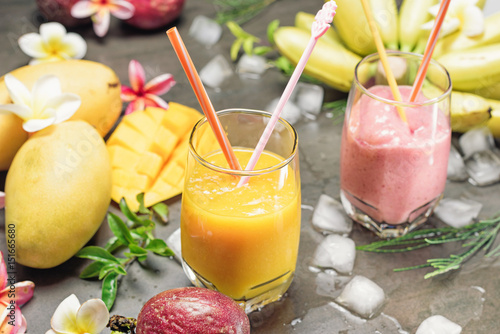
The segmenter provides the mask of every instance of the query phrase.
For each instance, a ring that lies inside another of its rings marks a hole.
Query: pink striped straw
[[[434,25],[428,40],[422,61],[419,67],[412,89],[410,97],[410,102],[414,102],[421,88],[433,53],[435,46],[437,42],[439,33],[451,0],[443,0],[441,3],[438,14],[437,14]]]
[[[330,24],[333,20],[336,13],[337,5],[335,1],[331,0],[324,4],[321,10],[319,10],[311,27],[311,37],[288,83],[274,111],[245,169],[246,170],[253,170],[268,141],[277,122],[280,117],[281,113],[298,81],[318,39],[330,28]],[[246,176],[241,178],[238,184],[238,187],[244,185],[250,177]]]

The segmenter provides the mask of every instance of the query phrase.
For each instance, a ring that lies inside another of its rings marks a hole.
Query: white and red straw
[[[334,16],[336,13],[337,5],[335,1],[332,0],[325,3],[322,8],[316,15],[311,28],[311,37],[286,87],[260,139],[245,169],[246,171],[253,170],[268,141],[281,114],[283,109],[290,97],[300,77],[318,39],[329,29]],[[248,176],[241,178],[237,186],[241,186],[248,182]]]

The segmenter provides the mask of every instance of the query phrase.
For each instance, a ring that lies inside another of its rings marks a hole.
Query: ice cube
[[[261,56],[255,55],[251,55],[243,54],[239,60],[237,66],[236,71],[241,77],[255,79],[259,79],[262,74],[267,70],[268,66],[266,58]]]
[[[218,42],[222,34],[222,27],[214,20],[202,15],[199,15],[194,18],[189,30],[188,34],[200,43],[207,46],[211,46]]]
[[[440,315],[434,315],[424,320],[417,329],[416,334],[460,334],[463,328],[459,325]]]
[[[317,273],[315,281],[316,285],[316,292],[318,295],[330,297],[334,298],[338,296],[342,287],[344,287],[351,278],[348,276],[337,276],[336,272],[332,270],[325,270],[327,271]]]
[[[288,100],[283,109],[281,113],[280,117],[286,120],[291,124],[294,124],[299,121],[301,117],[301,113],[300,108],[293,103],[292,101]],[[275,98],[267,105],[266,110],[272,113],[274,113],[275,110],[280,98]]]
[[[452,145],[450,149],[449,157],[448,161],[447,178],[452,181],[464,181],[468,179],[468,175],[466,171],[464,162],[462,157],[456,148]]]
[[[324,95],[324,90],[321,86],[313,84],[298,82],[290,98],[301,110],[305,117],[312,119],[315,119],[320,112],[322,108],[323,101]]]
[[[352,239],[335,234],[331,234],[326,237],[317,247],[313,256],[312,264],[317,267],[334,269],[336,271],[343,274],[350,274],[353,270],[356,252],[355,248],[355,244]]]
[[[459,141],[459,145],[465,159],[466,159],[476,152],[488,151],[494,149],[494,139],[490,130],[486,127],[478,127],[470,130],[460,136]]]
[[[175,258],[180,261],[182,260],[181,247],[181,232],[180,228],[177,228],[166,240],[167,245],[174,253]]]
[[[385,300],[385,294],[382,288],[370,279],[360,275],[356,275],[352,279],[344,288],[339,296],[334,300],[339,304],[364,318],[371,318],[380,310]]]
[[[219,54],[210,60],[201,70],[199,74],[201,79],[204,84],[210,87],[214,88],[218,88],[226,78],[230,77],[233,73],[232,67],[229,63],[225,58],[225,57]]]
[[[473,222],[473,219],[477,218],[478,214],[482,208],[482,204],[478,202],[472,200],[466,199],[461,199],[443,198],[440,202],[434,211],[435,215],[441,220],[448,225],[452,226],[456,228],[460,228],[469,224]]]
[[[342,204],[326,194],[322,194],[319,199],[314,211],[312,218],[312,225],[321,232],[344,234],[349,234],[352,229],[352,220],[346,218]]]
[[[470,177],[469,182],[477,186],[484,186],[493,184],[500,181],[500,158],[492,151],[482,151],[473,153],[469,158],[464,160],[466,170]]]

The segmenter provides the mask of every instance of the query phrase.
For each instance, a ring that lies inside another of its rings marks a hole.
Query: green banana
[[[359,55],[364,56],[373,53],[377,51],[375,43],[365,14],[360,0],[336,0],[338,7],[333,22],[344,44],[352,51]],[[384,44],[389,48],[394,49],[398,49],[397,20],[398,22],[397,8],[395,0],[369,0],[373,14],[375,20]]]
[[[454,89],[462,91],[473,91],[490,86],[493,84],[500,82],[500,43],[497,43],[468,50],[458,51],[445,54],[437,59],[448,71],[450,75]]]
[[[361,59],[361,57],[340,45],[331,44],[319,39],[305,67],[304,72],[309,75],[334,88],[343,92],[349,91],[354,75],[354,68]],[[280,27],[275,31],[274,36],[275,43],[281,55],[285,57],[296,66],[311,37],[311,33],[303,29],[295,27]]]
[[[484,33],[476,37],[468,37],[459,31],[438,40],[433,54],[436,58],[443,54],[460,50],[465,50],[500,42],[500,12],[497,12],[485,18],[484,25]]]
[[[452,91],[451,100],[451,123],[452,131],[457,132],[466,132],[474,127],[486,124],[491,117],[490,112],[491,109],[490,104],[486,99],[474,94]]]
[[[399,28],[400,50],[406,52],[410,52],[414,50],[423,32],[421,28],[422,25],[432,19],[428,9],[437,3],[437,0],[404,0],[401,5],[399,16]]]
[[[303,29],[311,33],[311,28],[315,18],[315,15],[300,11],[295,15],[295,26],[299,28]],[[342,45],[342,41],[340,37],[336,31],[333,27],[329,28],[324,35],[319,38],[325,42]]]

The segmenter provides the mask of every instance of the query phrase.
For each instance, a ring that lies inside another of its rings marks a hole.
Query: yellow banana
[[[500,100],[500,81],[487,86],[481,87],[472,90],[466,91],[468,92],[476,94],[488,99],[491,99]]]
[[[494,137],[500,138],[500,100],[486,99],[486,100],[490,105],[491,109],[491,118],[488,120],[487,125]]]
[[[460,31],[458,31],[439,40],[438,40],[433,54],[436,58],[446,53],[461,50],[465,50],[500,42],[500,12],[497,12],[485,18],[484,25],[484,33],[476,37],[468,37]]]
[[[361,59],[361,57],[340,45],[331,44],[319,39],[305,67],[304,72],[309,75],[334,88],[341,91],[346,92],[350,89],[354,74],[354,68]],[[274,34],[274,39],[277,47],[281,55],[285,57],[295,65],[297,64],[311,37],[310,32],[296,27],[279,27]]]
[[[376,52],[376,47],[367,22],[360,0],[336,0],[338,7],[333,22],[336,29],[347,48],[359,55],[364,56]]]
[[[377,23],[379,30],[381,36],[385,46],[389,49],[394,50],[399,49],[399,33],[398,29],[399,23],[399,17],[398,12],[397,5],[395,0],[370,0],[371,8],[372,9],[374,18]]]
[[[407,52],[413,51],[417,44],[422,34],[421,25],[433,18],[427,10],[438,2],[435,0],[404,0],[401,5],[399,16],[399,32],[400,50]]]
[[[315,18],[315,15],[300,11],[295,15],[295,26],[299,28],[303,29],[311,33],[311,28]],[[340,37],[336,31],[332,26],[324,35],[319,38],[324,41],[329,43],[338,44],[342,45],[342,41]]]
[[[500,82],[500,43],[484,46],[468,50],[455,51],[444,55],[437,59],[448,71],[452,80],[453,88],[462,91],[471,91],[490,86],[493,84]]]
[[[361,56],[364,56],[376,52],[376,46],[365,14],[360,0],[336,0],[338,7],[333,22],[339,34],[347,48]],[[377,24],[380,34],[385,45],[389,48],[394,49],[398,49],[398,31],[397,33],[398,19],[397,8],[395,0],[369,0],[373,16]]]
[[[465,132],[476,126],[483,125],[490,119],[490,111],[491,109],[490,104],[486,99],[474,94],[452,91],[451,100],[451,123],[452,131],[459,132]]]

